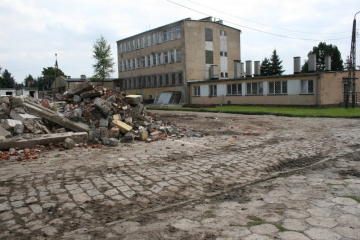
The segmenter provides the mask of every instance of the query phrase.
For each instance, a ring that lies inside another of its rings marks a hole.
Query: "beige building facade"
[[[153,99],[162,92],[167,92],[176,91],[181,93],[181,102],[189,103],[191,96],[186,83],[191,79],[234,78],[234,60],[240,61],[240,37],[241,31],[236,29],[222,24],[222,21],[214,21],[211,17],[200,20],[196,20],[186,19],[144,32],[128,38],[117,41],[118,63],[118,73],[119,79],[114,81],[114,88],[127,91],[130,94],[139,94],[143,95],[144,99]]]
[[[191,92],[191,104],[214,104],[218,105],[223,104],[246,105],[275,105],[298,106],[338,106],[344,103],[344,85],[348,76],[348,72],[332,72],[310,73],[286,75],[274,76],[266,76],[226,79],[202,80],[194,80],[188,81],[189,88]],[[359,80],[356,78],[356,85],[359,86]],[[357,71],[356,75],[360,74],[360,71]]]

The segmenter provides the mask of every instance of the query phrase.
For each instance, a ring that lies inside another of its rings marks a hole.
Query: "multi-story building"
[[[160,27],[117,41],[118,63],[118,73],[119,79],[114,81],[114,87],[118,89],[125,90],[131,94],[139,94],[143,95],[144,99],[152,99],[161,92],[177,92],[181,93],[181,102],[189,102],[190,98],[187,81],[193,79],[205,79],[234,77],[234,66],[233,61],[240,61],[240,30],[225,25],[220,21],[213,21],[212,17],[198,20],[185,19]]]

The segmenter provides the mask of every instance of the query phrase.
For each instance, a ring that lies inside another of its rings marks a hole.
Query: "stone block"
[[[14,130],[17,134],[21,134],[24,133],[25,128],[23,124],[16,124],[14,128]]]
[[[114,127],[114,126],[118,127],[121,133],[125,134],[133,129],[132,128],[132,127],[125,123],[119,120],[114,119],[111,123],[111,126]]]
[[[105,145],[109,145],[109,138],[105,137],[103,137],[102,140],[102,144]]]
[[[5,119],[3,125],[6,130],[12,130],[14,129],[16,124],[21,124],[23,123],[19,120],[7,119]]]
[[[64,147],[68,149],[70,149],[74,148],[76,143],[75,142],[74,140],[70,138],[66,138],[64,142]]]
[[[107,120],[102,118],[101,120],[100,118],[99,126],[102,127],[108,127],[109,124]]]
[[[118,146],[119,140],[115,138],[110,138],[109,141],[109,145],[112,146]]]
[[[123,141],[124,142],[133,143],[134,141],[134,134],[130,133],[126,133],[128,134],[125,134]]]

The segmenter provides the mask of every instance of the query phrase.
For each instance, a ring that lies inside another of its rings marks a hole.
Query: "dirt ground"
[[[168,138],[164,141],[123,143],[117,147],[79,148],[61,151],[55,146],[42,151],[37,159],[30,162],[0,161],[0,239],[360,239],[360,173],[359,148],[360,132],[358,119],[298,118],[254,115],[152,111],[154,118],[187,130],[204,133],[203,137]]]

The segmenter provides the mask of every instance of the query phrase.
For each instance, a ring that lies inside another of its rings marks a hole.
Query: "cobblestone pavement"
[[[359,119],[307,119],[266,116],[253,116],[199,113],[200,114],[154,112],[175,122],[180,126],[189,126],[207,133],[203,138],[188,137],[174,138],[151,143],[139,142],[132,144],[122,144],[115,148],[105,147],[100,149],[78,148],[66,151],[56,150],[43,152],[39,159],[30,162],[0,161],[0,239],[222,239],[360,239],[360,196]]]

